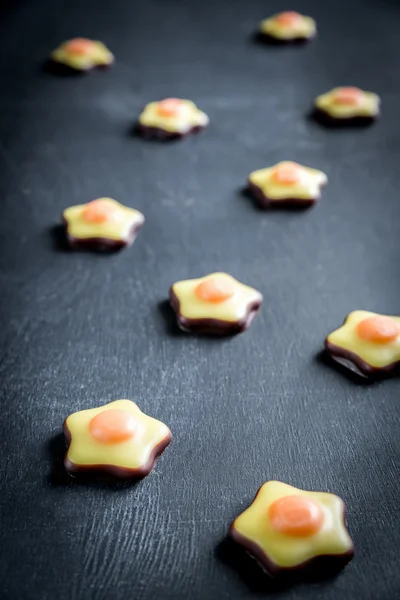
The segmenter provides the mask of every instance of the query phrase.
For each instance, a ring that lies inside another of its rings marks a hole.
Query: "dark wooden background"
[[[400,597],[399,429],[400,425],[399,380],[361,386],[325,364],[318,356],[326,334],[338,326],[349,311],[359,308],[399,315],[399,281],[400,4],[386,0],[272,2],[255,0],[105,2],[44,0],[36,2],[10,2],[2,8],[0,32],[1,297],[2,380],[0,534],[1,600],[127,600],[240,599],[270,595],[283,600],[394,600]],[[250,503],[259,485],[271,477],[312,490],[329,490],[343,497],[348,507],[349,527],[356,544],[356,558],[337,579],[283,589],[267,581],[254,564],[224,540],[231,520]],[[61,423],[69,413],[125,397],[135,399],[143,410],[168,423],[175,437],[152,474],[138,485],[78,484],[63,475]],[[212,340],[178,333],[166,301],[168,286],[177,279],[199,276],[221,268],[264,292],[264,306],[249,332],[234,339]],[[133,248],[111,256],[67,252],[56,229],[63,208],[107,194],[145,213],[146,223]],[[240,192],[250,171],[286,158],[326,171],[330,181],[317,208],[303,213],[261,212]],[[170,95],[192,98],[212,119],[208,131],[180,142],[164,145],[133,138],[131,127],[144,103]],[[367,130],[331,131],[319,128],[305,117],[315,96],[336,85],[357,85],[380,93],[383,103],[383,120]],[[40,63],[58,43],[74,35],[102,39],[115,53],[118,63],[109,71],[81,77],[59,78],[40,72]],[[298,9],[316,17],[321,37],[305,48],[269,48],[256,45],[250,37],[258,21],[277,9]]]

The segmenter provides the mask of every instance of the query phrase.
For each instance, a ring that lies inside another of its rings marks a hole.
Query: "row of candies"
[[[353,557],[354,547],[346,528],[345,508],[342,499],[331,493],[305,491],[277,481],[267,481],[259,490],[251,506],[235,519],[230,529],[231,537],[251,554],[271,576],[316,566],[322,560],[333,566],[343,566]],[[68,447],[65,462],[66,471],[74,475],[99,472],[123,479],[141,478],[149,474],[159,456],[171,441],[171,432],[165,424],[142,413],[135,403],[129,400],[118,400],[101,407],[80,411],[69,416],[64,423],[64,432]],[[204,277],[178,282],[172,285],[169,293],[171,306],[175,310],[179,327],[184,331],[220,335],[236,334],[247,329],[262,304],[262,294],[225,273],[213,273]],[[360,375],[371,378],[386,375],[400,363],[400,319],[359,310],[348,315],[343,326],[326,337],[325,346],[331,357]],[[63,219],[69,244],[74,248],[115,249],[131,245],[144,222],[143,214],[108,198],[100,198],[86,204],[70,207],[63,212]],[[325,173],[288,161],[249,174],[248,189],[263,208],[274,206],[306,207],[316,203],[327,180]],[[138,132],[146,138],[165,139],[180,137],[205,128],[209,122],[208,116],[188,100],[169,98],[147,105],[138,119]],[[335,89],[318,97],[314,104],[314,116],[325,124],[371,123],[380,113],[380,101],[378,95],[352,87]],[[79,38],[64,43],[51,54],[51,66],[78,72],[112,64],[115,58],[103,43]],[[313,39],[317,33],[314,19],[292,12],[284,12],[262,21],[259,30],[260,40],[272,43],[297,43]]]

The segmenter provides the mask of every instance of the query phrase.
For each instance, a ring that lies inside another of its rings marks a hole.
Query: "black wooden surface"
[[[394,600],[400,597],[399,440],[400,425],[398,379],[369,386],[358,385],[317,358],[325,336],[353,309],[362,308],[399,315],[399,115],[400,7],[396,2],[373,0],[345,2],[306,0],[288,5],[260,0],[104,2],[54,0],[10,3],[1,12],[0,38],[1,284],[2,381],[1,456],[1,598],[5,600],[241,599],[269,595],[286,600]],[[356,544],[356,558],[336,579],[282,589],[268,582],[255,565],[224,540],[231,520],[250,503],[259,485],[271,477],[312,490],[328,490],[343,496],[348,508],[349,527]],[[146,411],[170,425],[174,438],[152,474],[138,485],[78,484],[63,475],[61,425],[68,413],[125,397],[134,399]],[[204,339],[178,333],[165,302],[169,285],[177,279],[199,276],[221,268],[264,292],[264,304],[250,331],[234,339]],[[147,221],[132,249],[111,256],[67,252],[54,228],[64,207],[107,194],[144,212]],[[304,213],[262,213],[240,192],[250,171],[286,158],[325,170],[330,180],[319,206]],[[175,144],[149,143],[131,136],[131,126],[144,103],[166,96],[189,97],[211,116],[208,131]],[[336,85],[358,85],[381,94],[384,114],[380,122],[366,130],[326,131],[305,117],[314,97]],[[59,78],[40,72],[40,63],[61,40],[80,35],[104,40],[118,57],[115,68],[81,77]],[[256,45],[250,37],[259,19],[285,7],[299,9],[317,18],[320,37],[305,48],[269,48]]]

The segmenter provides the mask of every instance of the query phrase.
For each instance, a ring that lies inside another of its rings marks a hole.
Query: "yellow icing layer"
[[[352,541],[343,523],[343,501],[337,496],[330,493],[305,491],[277,481],[269,481],[262,486],[250,507],[237,517],[232,526],[234,530],[259,547],[269,560],[280,567],[295,567],[314,557],[327,554],[338,555],[344,554],[353,547]],[[311,498],[319,504],[324,514],[324,521],[321,529],[313,535],[302,537],[296,537],[281,533],[274,529],[268,517],[268,510],[271,504],[278,499],[290,495],[299,495]]]
[[[108,65],[112,64],[114,61],[114,56],[102,42],[98,41],[93,41],[94,46],[86,54],[74,54],[67,50],[69,41],[62,44],[51,53],[51,59],[56,62],[63,64],[77,70],[86,70],[95,66]]]
[[[245,285],[226,273],[214,273],[201,278],[180,281],[174,284],[172,288],[180,303],[180,312],[185,318],[192,319],[215,319],[228,322],[236,322],[246,317],[249,305],[256,301],[262,301],[262,296],[260,292],[255,289]],[[223,302],[215,303],[203,300],[195,294],[195,288],[202,282],[214,275],[226,277],[233,281],[235,285],[235,291],[233,295]]]
[[[103,198],[100,200],[105,200],[118,208],[118,211],[113,219],[100,223],[88,222],[83,215],[87,204],[73,206],[68,208],[63,212],[63,216],[67,223],[67,228],[68,234],[72,237],[81,239],[94,238],[104,238],[114,240],[126,240],[129,236],[132,227],[136,225],[141,226],[144,222],[144,218],[143,214],[136,210],[125,206],[110,198]]]
[[[162,442],[170,433],[169,428],[163,423],[142,413],[136,404],[130,400],[120,399],[100,407],[74,413],[67,418],[66,423],[71,435],[71,442],[67,454],[67,459],[75,465],[82,466],[110,465],[132,469],[138,469],[147,463],[155,446]],[[133,415],[137,423],[133,437],[123,442],[111,444],[103,444],[97,441],[90,435],[89,426],[91,419],[101,412],[112,409],[117,409],[129,412]]]
[[[290,198],[307,199],[318,199],[321,194],[320,188],[327,183],[327,176],[321,171],[302,166],[302,174],[300,181],[291,185],[287,185],[276,182],[273,178],[274,171],[278,167],[290,164],[290,161],[284,161],[270,167],[254,171],[249,176],[249,181],[260,188],[266,197],[272,200],[278,201]]]
[[[276,19],[278,14],[261,21],[259,28],[260,32],[266,35],[268,35],[281,40],[289,40],[295,38],[308,38],[313,37],[316,33],[316,22],[311,17],[303,16],[299,22],[289,26],[290,25],[279,23]]]
[[[315,100],[315,107],[335,118],[369,117],[378,115],[380,110],[380,99],[377,94],[370,92],[364,91],[364,96],[362,101],[358,104],[353,105],[349,104],[339,104],[334,102],[334,96],[341,88],[339,87],[319,96]]]
[[[342,326],[327,336],[327,341],[332,344],[353,353],[358,356],[365,362],[371,366],[377,368],[382,368],[400,360],[400,336],[393,341],[384,344],[365,340],[359,337],[357,333],[357,325],[363,320],[372,316],[382,316],[375,313],[361,310],[357,310],[350,313]],[[400,317],[390,317],[395,321],[400,325]]]
[[[192,101],[188,100],[182,100],[182,107],[178,114],[173,116],[166,116],[160,115],[157,111],[158,102],[152,102],[146,105],[139,117],[139,123],[144,126],[149,127],[156,127],[167,131],[183,133],[197,126],[206,127],[209,122],[209,118],[204,112],[200,111]]]

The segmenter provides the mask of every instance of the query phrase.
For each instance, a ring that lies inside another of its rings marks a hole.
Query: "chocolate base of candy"
[[[388,378],[396,374],[400,371],[400,360],[380,368],[374,367],[361,359],[358,355],[333,344],[326,339],[325,342],[325,349],[330,359],[334,361],[360,377],[374,381],[381,379]]]
[[[224,336],[235,335],[244,332],[249,328],[252,321],[259,309],[262,303],[262,298],[250,304],[246,315],[243,319],[234,322],[230,322],[217,319],[206,318],[202,319],[189,319],[183,316],[180,311],[180,303],[171,286],[169,294],[170,305],[176,313],[178,326],[181,330],[186,332],[210,335],[215,336]]]
[[[153,469],[158,459],[166,448],[170,443],[172,439],[172,435],[170,431],[167,436],[153,448],[148,460],[144,465],[136,469],[131,469],[110,464],[82,465],[72,463],[66,456],[64,460],[64,466],[67,472],[72,475],[95,477],[109,477],[114,479],[129,480],[133,480],[142,479],[148,475]],[[63,427],[63,431],[66,442],[68,448],[71,442],[71,434],[65,420]]]
[[[64,63],[59,62],[52,59],[49,59],[44,62],[42,69],[44,72],[55,75],[65,76],[78,75],[88,73],[94,70],[106,70],[110,68],[113,63],[108,64],[97,65],[93,65],[84,69],[77,69],[68,65]]]
[[[273,578],[290,578],[294,580],[307,578],[318,579],[326,578],[333,575],[342,569],[351,561],[354,556],[354,549],[353,547],[345,553],[338,555],[327,554],[318,556],[293,567],[282,567],[270,560],[258,546],[234,530],[232,525],[230,532],[230,537],[248,553],[258,564],[265,574]]]
[[[153,127],[145,126],[139,123],[137,123],[135,127],[135,133],[141,137],[147,140],[170,141],[180,139],[185,137],[193,133],[197,133],[205,129],[205,126],[199,125],[193,127],[183,132],[173,131],[166,130],[158,127]]]
[[[299,45],[305,45],[316,38],[316,34],[307,37],[299,36],[287,39],[278,38],[266,33],[258,32],[256,35],[256,41],[264,44],[278,46]]]
[[[297,198],[288,198],[277,200],[275,200],[266,196],[260,187],[249,181],[247,189],[248,193],[256,200],[260,207],[264,209],[277,208],[303,209],[308,208],[317,203],[318,199],[316,198],[305,199]]]
[[[135,240],[137,235],[143,224],[144,223],[133,225],[127,238],[119,240],[106,238],[97,238],[93,237],[89,238],[77,238],[68,234],[68,223],[64,218],[63,220],[66,236],[69,247],[74,250],[81,250],[104,251],[106,252],[117,251],[132,245]]]
[[[327,127],[333,128],[348,127],[361,127],[368,126],[372,124],[379,118],[379,114],[368,116],[360,116],[341,118],[334,117],[322,110],[317,108],[314,108],[311,114],[312,119],[318,123]]]

